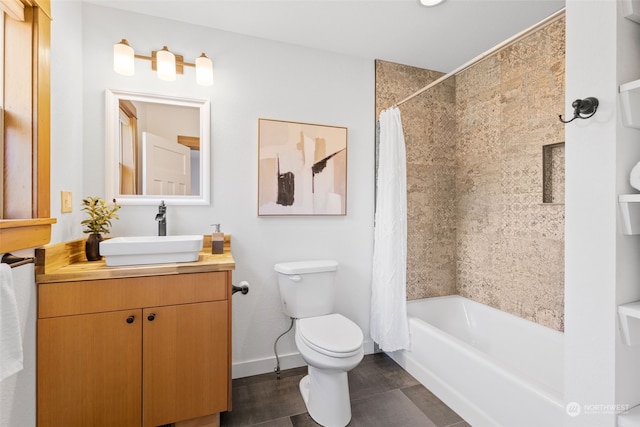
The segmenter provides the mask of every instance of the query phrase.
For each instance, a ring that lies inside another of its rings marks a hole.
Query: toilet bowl
[[[326,315],[296,320],[295,342],[302,357],[308,365],[308,375],[303,378],[300,383],[300,391],[310,416],[318,423],[326,427],[345,427],[351,419],[351,408],[350,403],[347,372],[356,367],[362,359],[364,354],[363,345],[363,335],[359,327],[350,320],[339,314]]]
[[[352,321],[339,313],[333,313],[335,294],[334,276],[339,264],[332,260],[318,260],[275,264],[274,268],[277,273],[283,313],[295,320],[295,340],[297,348],[308,366],[308,374],[300,382],[300,391],[310,416],[319,424],[326,427],[345,427],[351,419],[351,410],[347,372],[359,364],[364,355],[362,330]]]

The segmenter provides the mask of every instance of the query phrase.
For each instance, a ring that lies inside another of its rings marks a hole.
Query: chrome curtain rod
[[[456,69],[444,75],[422,88],[393,105],[395,106],[399,106],[421,94],[441,82],[465,70],[488,56],[493,54],[507,47],[538,29],[559,19],[565,14],[565,9],[564,7],[548,17],[497,45],[474,58]]]
[[[0,262],[8,264],[12,268],[36,262],[34,257],[18,257],[6,252],[3,256]]]

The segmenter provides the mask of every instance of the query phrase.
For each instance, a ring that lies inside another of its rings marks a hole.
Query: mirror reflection
[[[121,194],[166,195],[199,195],[199,151],[200,147],[199,128],[199,111],[197,108],[119,99],[119,110],[120,138],[119,142],[120,154],[119,165]]]
[[[112,197],[123,203],[155,203],[160,199],[185,204],[199,204],[208,203],[209,161],[209,105],[208,101],[129,93],[110,90],[107,94],[107,151],[111,154],[107,160],[106,170],[111,176],[107,183],[107,197]]]

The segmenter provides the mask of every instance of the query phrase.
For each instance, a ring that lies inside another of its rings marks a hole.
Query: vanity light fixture
[[[122,39],[121,41],[115,44],[113,49],[114,61],[114,71],[123,75],[134,75],[134,59],[141,59],[151,61],[152,70],[157,70],[159,79],[166,81],[175,81],[177,74],[184,74],[184,66],[195,67],[196,77],[196,81],[199,85],[206,86],[211,86],[213,83],[213,71],[212,62],[204,53],[192,63],[184,62],[182,55],[175,55],[165,46],[160,51],[152,51],[151,56],[135,54],[134,50],[129,45],[126,39]]]

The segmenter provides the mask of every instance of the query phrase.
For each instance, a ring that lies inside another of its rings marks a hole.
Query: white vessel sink
[[[197,261],[203,245],[203,235],[180,235],[178,236],[150,236],[128,237],[117,237],[100,242],[100,253],[105,259],[107,266],[119,266],[166,263],[189,262]]]

